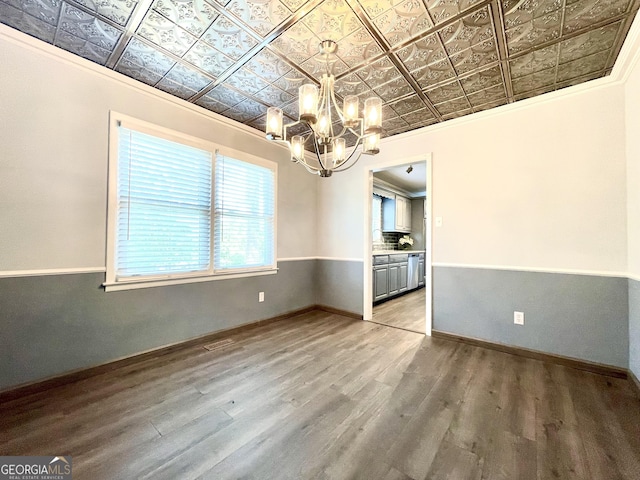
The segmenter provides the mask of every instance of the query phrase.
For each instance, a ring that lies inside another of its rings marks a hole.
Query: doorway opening
[[[364,260],[363,316],[365,320],[431,335],[432,322],[432,158],[430,153],[412,157],[386,161],[368,166],[364,173],[365,191]]]

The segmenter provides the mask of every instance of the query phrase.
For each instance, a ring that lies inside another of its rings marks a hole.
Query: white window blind
[[[215,174],[214,225],[215,238],[214,243],[214,271],[235,270],[251,270],[275,266],[275,169],[232,158],[219,153],[216,156]]]
[[[211,270],[211,229],[212,153],[207,151],[119,126],[118,141],[117,215],[115,259],[116,279],[143,276],[167,276],[192,272],[206,272]]]

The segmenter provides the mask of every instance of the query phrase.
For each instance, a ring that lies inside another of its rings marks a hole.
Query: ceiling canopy
[[[0,0],[0,21],[30,35],[195,104],[263,131],[268,106],[279,106],[290,119],[298,119],[297,88],[304,83],[318,83],[325,69],[318,52],[318,44],[325,39],[338,41],[337,57],[333,63],[337,95],[378,96],[383,100],[383,137],[404,132],[609,75],[640,4],[640,0],[176,0]]]

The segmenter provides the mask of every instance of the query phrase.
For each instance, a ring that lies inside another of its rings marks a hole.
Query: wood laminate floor
[[[425,315],[426,309],[426,288],[422,288],[392,299],[374,306],[373,311],[372,320],[375,322],[424,334],[426,330],[426,319]]]
[[[314,312],[231,335],[234,344],[212,352],[198,346],[155,356],[108,373],[0,405],[0,455],[73,455],[73,480],[90,479],[379,479],[383,480],[436,479],[640,479],[640,402],[627,382],[547,363],[321,312]]]

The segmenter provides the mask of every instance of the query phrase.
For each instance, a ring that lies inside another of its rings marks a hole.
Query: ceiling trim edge
[[[510,104],[506,104],[479,112],[474,113],[457,118],[415,129],[388,137],[382,138],[380,142],[381,146],[394,141],[404,140],[414,136],[460,126],[461,125],[472,123],[496,116],[499,116],[513,112],[523,110],[560,99],[583,94],[589,91],[612,87],[622,83],[620,80],[611,80],[611,76],[596,79],[580,84],[528,98]]]
[[[269,145],[276,145],[267,140],[260,132],[253,128],[241,123],[160,90],[110,69],[104,67],[84,58],[30,36],[13,28],[0,23],[0,38],[33,51],[59,60],[69,65],[83,69],[88,72],[117,82],[125,86],[136,90],[146,95],[151,96],[225,125],[262,139]]]
[[[576,85],[515,102],[503,105],[486,110],[443,122],[434,124],[381,139],[381,146],[385,144],[408,139],[418,135],[455,127],[520,110],[529,108],[563,98],[582,94],[588,91],[626,84],[632,71],[640,61],[640,15],[637,15],[628,31],[626,39],[621,49],[610,75]]]
[[[457,126],[495,116],[527,108],[565,97],[583,93],[587,91],[625,83],[634,67],[640,60],[640,15],[634,19],[632,24],[610,75],[576,85],[497,107],[395,135],[381,139],[381,145],[410,138],[424,133]],[[88,60],[30,36],[4,24],[0,24],[0,38],[61,61],[67,64],[81,68],[87,71],[118,82],[142,93],[159,99],[263,140],[271,145],[258,130],[246,125],[169,94],[119,73],[105,68]]]
[[[617,59],[614,65],[610,76],[614,82],[626,83],[633,69],[640,61],[640,14],[637,14],[628,32]]]

